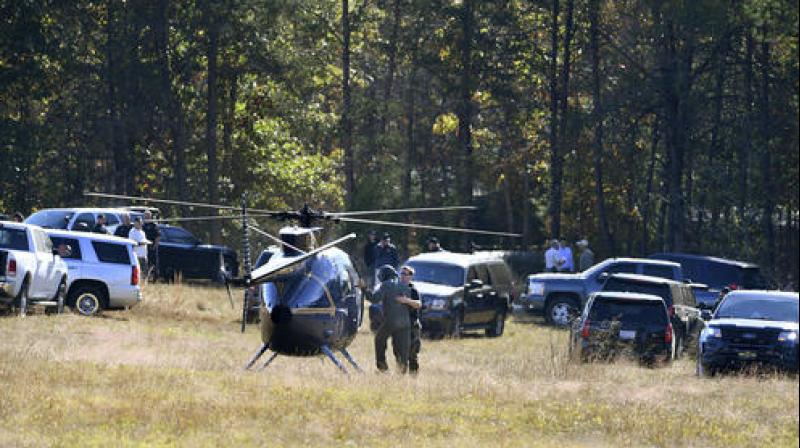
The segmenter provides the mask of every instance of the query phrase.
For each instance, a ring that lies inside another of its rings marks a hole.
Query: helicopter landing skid
[[[266,344],[262,344],[262,345],[256,353],[246,365],[243,370],[249,370],[262,355],[266,352],[270,345]]]
[[[339,350],[342,354],[347,360],[359,373],[363,373],[363,372],[359,366],[352,357],[346,349],[343,348]]]
[[[334,354],[331,350],[327,345],[322,345],[320,348],[324,355],[328,357],[343,373],[348,374],[348,373],[343,364],[336,358]]]

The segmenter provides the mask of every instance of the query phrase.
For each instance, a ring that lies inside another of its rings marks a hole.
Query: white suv
[[[134,241],[128,239],[94,233],[46,230],[55,247],[64,244],[71,250],[63,257],[68,267],[67,304],[80,314],[88,316],[98,314],[102,309],[128,307],[139,303],[142,298],[140,283],[141,276],[138,261],[133,252]]]
[[[106,219],[106,228],[112,235],[116,228],[122,221],[122,215],[129,214],[132,222],[137,217],[141,217],[143,212],[121,208],[66,208],[44,209],[38,211],[30,215],[24,223],[37,225],[41,227],[49,229],[80,230],[90,231],[95,227],[97,216],[101,214],[105,215]]]

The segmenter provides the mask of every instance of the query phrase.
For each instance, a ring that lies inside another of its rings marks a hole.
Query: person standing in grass
[[[380,284],[379,288],[371,298],[371,302],[380,302],[383,306],[383,320],[375,335],[375,346],[376,366],[380,372],[386,372],[388,368],[386,357],[387,340],[391,337],[393,349],[400,373],[406,373],[408,369],[408,361],[411,339],[411,325],[408,308],[414,305],[408,286],[398,282],[397,272],[392,265],[383,265],[378,270],[378,280]]]
[[[135,241],[137,244],[134,248],[134,252],[139,262],[141,272],[145,274],[147,273],[148,264],[147,251],[147,246],[150,242],[146,237],[146,235],[142,228],[142,221],[141,217],[136,217],[134,221],[134,228],[131,229],[129,233],[128,238]]]
[[[410,343],[408,359],[408,367],[410,374],[418,374],[419,366],[418,356],[421,350],[421,332],[420,311],[422,306],[418,292],[411,282],[414,274],[414,270],[411,266],[405,265],[400,268],[400,283],[406,285],[409,289],[411,302],[406,303],[409,309],[410,329]]]

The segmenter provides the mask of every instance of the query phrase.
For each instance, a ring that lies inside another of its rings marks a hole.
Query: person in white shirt
[[[560,259],[559,252],[559,245],[558,240],[554,239],[550,242],[550,248],[545,253],[545,272],[555,272],[559,270],[563,264],[563,259]]]
[[[134,247],[134,252],[139,262],[141,272],[146,273],[148,268],[147,263],[147,245],[151,243],[146,237],[144,230],[142,228],[143,223],[141,217],[137,217],[134,221],[134,226],[130,231],[128,235],[129,239],[133,240],[137,243]]]
[[[568,272],[574,272],[574,260],[572,251],[570,246],[566,239],[562,237],[558,253],[563,262],[559,271]]]

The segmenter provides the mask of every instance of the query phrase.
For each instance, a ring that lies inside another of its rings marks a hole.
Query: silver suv
[[[137,217],[141,217],[144,212],[122,208],[65,208],[43,209],[32,214],[25,220],[25,223],[37,225],[41,227],[50,229],[79,230],[91,231],[95,226],[98,215],[103,214],[106,218],[106,227],[109,232],[113,234],[117,226],[122,223],[122,215],[129,214],[132,222]]]
[[[132,240],[106,235],[82,232],[73,232],[62,230],[46,230],[55,248],[63,244],[69,247],[69,252],[62,256],[68,267],[67,304],[80,314],[89,316],[97,314],[104,309],[129,307],[142,301],[140,267],[133,251],[134,242]]]

